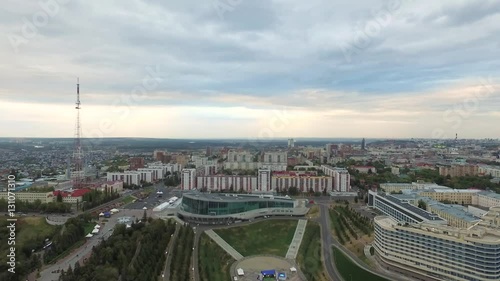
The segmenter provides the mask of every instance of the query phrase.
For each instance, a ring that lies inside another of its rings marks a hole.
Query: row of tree
[[[165,251],[175,229],[175,224],[160,219],[154,220],[151,219],[147,222],[140,222],[132,224],[130,228],[122,224],[116,226],[112,236],[108,239],[101,242],[98,246],[93,248],[92,256],[86,262],[82,267],[78,262],[74,269],[70,268],[61,274],[60,281],[143,281],[157,280],[161,273],[166,260]]]
[[[119,198],[120,196],[118,192],[109,188],[105,188],[105,190],[103,191],[99,191],[95,189],[94,189],[87,193],[83,195],[81,205],[82,206],[80,206],[80,202],[77,207],[79,209],[81,207],[83,211],[94,208],[95,207],[103,204],[113,200]]]
[[[372,235],[370,234],[374,232],[373,225],[369,219],[363,216],[362,216],[347,205],[342,206],[338,205],[331,209],[330,210],[330,217],[335,234],[341,244],[345,244],[345,242],[351,241],[351,237],[358,240],[358,230],[367,235]],[[346,232],[348,230],[349,234]]]
[[[20,200],[16,201],[16,211],[21,212],[35,212],[56,213],[67,213],[71,211],[71,205],[67,203],[57,202],[42,203],[41,200],[38,199],[33,202],[24,201]],[[0,199],[0,210],[7,210],[8,202],[4,199]]]
[[[325,280],[323,274],[323,265],[322,261],[320,227],[317,223],[313,222],[308,222],[301,245],[299,251],[298,258],[299,265],[302,271],[308,280],[313,281]]]
[[[175,247],[172,254],[174,258],[170,267],[170,279],[178,281],[186,281],[190,280],[190,275],[191,269],[190,269],[192,253],[193,253],[192,249],[194,244],[194,232],[190,226],[182,226],[179,232]]]

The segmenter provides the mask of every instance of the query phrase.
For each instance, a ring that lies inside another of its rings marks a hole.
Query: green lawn
[[[130,196],[126,196],[124,199],[123,197],[122,201],[125,205],[126,204],[133,202],[135,199],[135,198],[129,195]]]
[[[324,269],[322,260],[321,247],[321,238],[320,227],[317,222],[308,221],[302,242],[299,251],[297,255],[297,262],[305,276],[309,281],[324,280],[328,280],[324,274]]]
[[[366,280],[375,281],[390,281],[390,280],[380,277],[369,272],[359,267],[354,263],[338,249],[332,246],[333,253],[334,255],[335,265],[337,269],[342,276],[344,280],[348,281],[352,280],[353,281],[362,281]]]
[[[95,222],[88,222],[90,223],[86,223],[84,227],[85,231],[85,235],[89,234],[90,233],[94,230],[94,228],[97,223]]]
[[[16,236],[16,244],[18,243],[22,245],[27,241],[32,239],[36,239],[40,241],[48,237],[52,237],[57,227],[50,225],[46,222],[45,217],[30,217],[26,216],[19,219],[16,224],[16,229],[19,231]]]
[[[270,254],[284,257],[293,238],[297,224],[297,220],[267,220],[240,227],[235,227],[224,229],[215,230],[215,232],[240,253],[245,256],[264,254]]]
[[[220,247],[210,238],[205,234],[203,234],[200,239],[199,254],[199,274],[201,280],[230,280],[231,276],[229,270],[231,265],[235,260]]]

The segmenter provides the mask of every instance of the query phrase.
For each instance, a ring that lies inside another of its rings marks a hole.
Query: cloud
[[[491,77],[497,82],[500,67],[499,6],[495,0],[472,4],[467,1],[417,1],[401,0],[400,5],[376,35],[368,37],[369,43],[354,54],[351,61],[347,61],[341,46],[352,45],[353,40],[389,6],[388,2],[363,0],[354,4],[347,1],[227,1],[223,0],[203,1],[114,0],[103,3],[72,1],[59,5],[59,11],[49,18],[46,24],[38,26],[34,38],[23,38],[26,21],[32,22],[35,15],[44,11],[37,2],[20,6],[11,1],[4,3],[0,16],[0,34],[6,34],[0,42],[0,101],[5,110],[0,129],[9,128],[11,123],[22,124],[19,130],[11,130],[9,135],[58,136],[72,136],[76,76],[80,78],[84,118],[87,128],[98,128],[101,119],[114,110],[116,104],[128,99],[133,106],[127,119],[116,121],[116,130],[106,135],[170,136],[213,135],[236,137],[259,133],[273,117],[273,110],[285,107],[301,118],[278,134],[330,136],[348,136],[358,134],[350,123],[373,135],[403,136],[416,134],[429,135],[431,119],[443,120],[442,112],[460,107],[472,96],[481,78]],[[493,93],[478,102],[476,111],[478,122],[499,122],[498,116],[494,114],[500,104],[497,94]],[[147,67],[160,68],[162,82],[139,99],[131,99],[132,92],[148,74]],[[463,121],[462,130],[471,136],[482,134],[497,136],[499,132],[483,132]],[[177,120],[169,130],[153,130],[162,126],[162,120]],[[342,128],[331,132],[316,128],[317,124]],[[15,36],[26,39],[15,48],[10,43]],[[29,131],[30,123],[46,129]],[[221,15],[220,3],[230,3]],[[66,126],[54,126],[52,122],[63,122],[62,115]],[[33,112],[46,116],[36,121]],[[18,114],[15,108],[23,109],[28,114]],[[407,130],[412,126],[420,126],[426,129]]]

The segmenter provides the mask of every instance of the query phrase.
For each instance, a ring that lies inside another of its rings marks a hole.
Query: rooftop
[[[280,196],[266,195],[244,194],[232,194],[212,193],[190,192],[183,194],[183,197],[186,197],[200,200],[215,201],[266,201],[273,200],[285,202],[293,202],[295,199]]]
[[[464,210],[464,208],[460,205],[449,205],[441,203],[430,204],[431,207],[449,214],[455,217],[468,222],[475,222],[480,220],[481,219],[475,217],[470,213]]]
[[[482,192],[478,192],[478,194],[489,197],[493,198],[498,199],[500,200],[500,194],[494,192],[488,191],[480,191]]]
[[[402,208],[422,218],[422,221],[426,220],[429,221],[445,221],[437,215],[426,211],[418,207],[408,203],[402,201],[396,197],[392,195],[380,195],[384,198],[394,204],[398,205]]]

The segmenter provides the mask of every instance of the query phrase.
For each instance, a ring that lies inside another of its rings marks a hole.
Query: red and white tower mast
[[[80,116],[80,112],[81,106],[80,108],[79,84],[79,78],[77,78],[77,96],[76,105],[75,109],[77,110],[77,114],[75,130],[75,134],[74,145],[75,145],[73,153],[73,159],[74,171],[71,176],[72,176],[73,188],[75,189],[79,189],[83,187],[84,181],[83,152],[81,142],[81,131]]]

